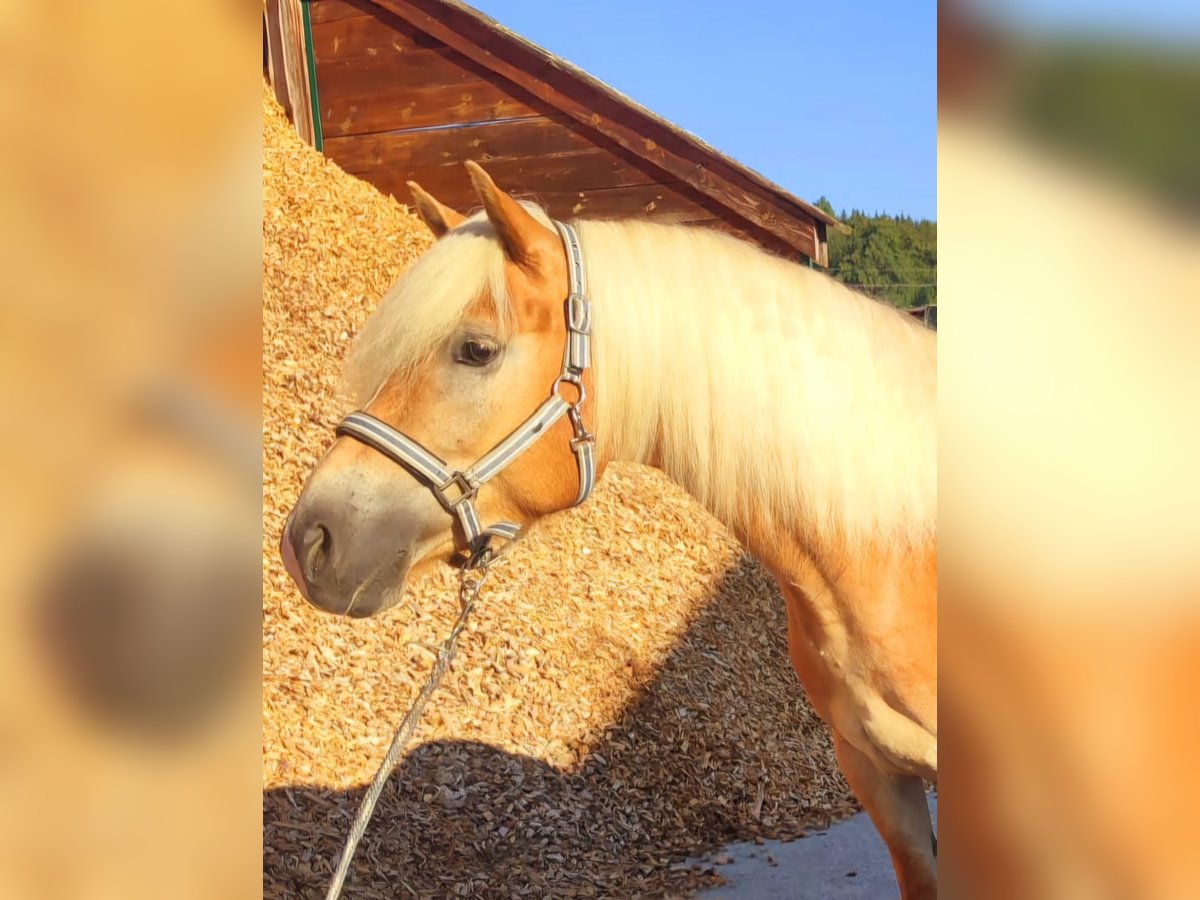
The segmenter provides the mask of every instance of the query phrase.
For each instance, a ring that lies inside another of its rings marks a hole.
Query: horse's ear
[[[482,167],[473,161],[467,161],[466,165],[473,184],[489,219],[501,240],[508,258],[519,265],[529,265],[535,263],[539,253],[545,250],[553,234],[513,197],[500,189]]]
[[[407,185],[413,197],[419,215],[437,238],[467,219],[464,215],[443,204],[430,195],[414,181],[408,181]]]

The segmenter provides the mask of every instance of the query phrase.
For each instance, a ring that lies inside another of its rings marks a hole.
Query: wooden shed
[[[845,229],[833,218],[558,57],[524,39],[458,0],[266,0],[264,22],[265,62],[277,95],[302,137],[349,172],[408,203],[407,180],[417,180],[442,201],[465,210],[478,205],[461,164],[469,158],[481,162],[505,189],[540,202],[555,218],[645,217],[656,221],[698,224],[727,231],[786,257],[828,265],[827,228]]]

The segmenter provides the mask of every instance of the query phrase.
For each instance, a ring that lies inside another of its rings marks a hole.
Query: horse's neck
[[[910,528],[932,518],[936,501],[935,360],[931,334],[815,272],[768,256],[747,245],[703,232],[620,224],[588,223],[584,231],[596,311],[597,422],[603,459],[641,462],[661,468],[736,532],[744,536],[754,523],[771,522],[810,531]]]

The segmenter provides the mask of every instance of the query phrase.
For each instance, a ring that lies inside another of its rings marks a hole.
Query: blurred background
[[[48,3],[14,0],[0,5],[0,106],[7,129],[0,147],[0,261],[4,274],[0,296],[0,656],[0,897],[239,897],[259,893],[261,433],[260,420],[261,6],[249,3]]]
[[[1200,201],[1200,6],[1149,1],[1138,3],[942,2],[939,7],[939,328],[941,703],[945,723],[940,814],[943,883],[957,897],[1200,897],[1200,845],[1193,813],[1200,796],[1194,760],[1200,722]]]

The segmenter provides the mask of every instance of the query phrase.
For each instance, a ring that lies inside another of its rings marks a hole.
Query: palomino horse
[[[582,221],[565,228],[499,189],[479,165],[467,164],[484,211],[467,219],[411,184],[420,215],[440,239],[395,286],[356,339],[345,372],[345,387],[365,414],[350,417],[306,484],[285,530],[281,549],[289,570],[308,601],[333,613],[367,617],[397,602],[408,572],[480,545],[478,522],[505,519],[525,526],[586,496],[594,431],[595,470],[619,459],[659,466],[720,518],[773,573],[787,601],[790,658],[814,705],[832,730],[840,766],[889,847],[904,899],[936,896],[935,848],[921,779],[936,778],[936,353],[934,332],[818,273],[713,231],[635,222]],[[580,284],[579,246],[589,283]]]

